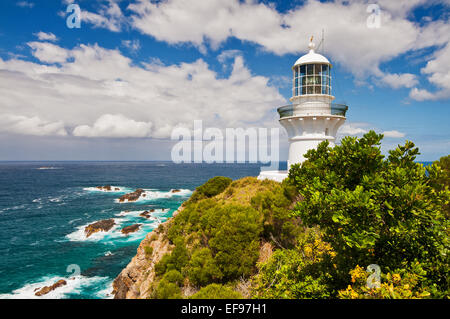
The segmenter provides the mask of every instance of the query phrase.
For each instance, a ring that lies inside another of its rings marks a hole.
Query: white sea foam
[[[130,188],[118,186],[112,186],[111,184],[111,190],[100,189],[96,187],[87,187],[83,188],[84,191],[93,192],[115,193],[124,193],[134,191]]]
[[[111,285],[111,279],[107,277],[101,277],[97,276],[93,277],[88,277],[80,275],[77,276],[66,278],[59,276],[47,276],[42,278],[36,282],[27,284],[21,288],[15,290],[8,294],[0,294],[0,299],[60,299],[67,298],[69,294],[80,294],[85,288],[93,286],[102,288],[95,294],[99,298],[108,298],[107,294],[112,292]],[[63,278],[67,283],[66,285],[59,287],[45,295],[41,296],[36,296],[35,293],[38,289],[52,285]]]
[[[167,191],[160,191],[153,189],[144,189],[144,191],[136,201],[130,201],[133,202],[142,202],[166,198],[171,198],[175,196],[183,197],[188,196],[192,194],[192,191],[188,189],[181,189],[177,192],[173,192],[173,190]],[[115,202],[120,203],[126,203],[130,202],[127,199],[122,202],[119,202],[119,199],[116,199]]]
[[[114,231],[118,229],[120,225],[123,221],[120,219],[114,219],[115,223],[115,224],[110,230],[106,232],[104,231],[100,231],[93,234],[88,237],[86,237],[85,228],[92,223],[87,224],[77,227],[77,230],[65,236],[67,240],[74,241],[99,241],[110,235],[114,233]]]
[[[38,170],[51,170],[62,169],[62,167],[48,167],[44,166],[44,167],[35,168]]]

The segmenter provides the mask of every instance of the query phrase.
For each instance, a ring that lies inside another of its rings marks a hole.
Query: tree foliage
[[[427,169],[414,161],[419,152],[412,142],[407,141],[406,144],[390,151],[386,160],[380,152],[380,142],[383,136],[371,131],[361,138],[345,137],[340,145],[330,148],[327,142],[321,143],[316,150],[310,150],[306,155],[307,160],[301,165],[294,165],[289,172],[289,177],[303,199],[295,208],[295,215],[300,217],[307,226],[319,226],[324,234],[324,240],[329,242],[336,254],[335,261],[338,271],[336,278],[337,284],[345,284],[349,279],[349,271],[358,265],[378,264],[387,272],[404,267],[410,267],[418,262],[427,275],[421,282],[422,286],[436,286],[435,293],[444,292],[448,289],[447,273],[448,269],[448,219],[443,211],[449,200],[449,189],[432,187],[442,179],[442,170],[436,163]]]

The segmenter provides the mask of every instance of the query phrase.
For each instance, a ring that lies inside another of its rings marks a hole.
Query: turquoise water
[[[170,216],[190,195],[195,188],[214,176],[221,175],[235,179],[247,176],[257,176],[261,166],[254,164],[175,164],[168,162],[2,162],[0,169],[0,298],[34,298],[34,290],[65,278],[67,285],[47,294],[45,298],[110,298],[112,281],[133,257],[140,242],[145,236]],[[108,232],[97,233],[88,238],[84,237],[84,227],[92,222],[113,217],[117,226]],[[146,197],[134,203],[119,203],[115,200],[125,193],[132,191],[140,187],[146,190]],[[143,224],[140,230],[127,236],[121,234],[121,228],[136,223]],[[121,188],[116,192],[95,191],[95,186],[107,184]],[[154,208],[152,221],[139,216],[139,212]],[[171,189],[181,189],[180,193],[171,193]],[[79,267],[80,273],[75,272]]]

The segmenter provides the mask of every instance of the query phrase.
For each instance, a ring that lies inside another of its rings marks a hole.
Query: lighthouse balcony
[[[292,104],[280,107],[277,110],[280,116],[280,119],[297,116],[316,116],[325,115],[340,116],[345,117],[348,106],[343,104],[333,104],[335,103],[323,107],[305,106],[303,105],[301,106],[297,104]]]

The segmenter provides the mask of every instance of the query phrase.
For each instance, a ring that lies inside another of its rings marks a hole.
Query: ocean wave
[[[68,298],[70,294],[82,294],[84,289],[92,287],[98,288],[94,297],[101,298],[110,298],[112,290],[112,280],[108,277],[101,277],[97,276],[93,277],[88,277],[80,275],[67,278],[59,276],[46,276],[41,278],[36,282],[27,284],[21,288],[15,290],[8,294],[0,294],[0,299],[61,299]],[[35,293],[38,289],[52,285],[62,279],[68,283],[42,296],[36,296]]]
[[[64,169],[61,167],[55,167],[51,166],[49,167],[43,166],[45,167],[34,168],[37,170],[51,170]]]
[[[116,230],[120,227],[120,225],[123,221],[120,219],[114,219],[115,224],[109,231],[105,232],[106,231],[101,231],[94,233],[88,237],[86,237],[85,229],[87,226],[93,224],[91,223],[90,223],[80,226],[77,227],[77,230],[65,236],[65,238],[69,240],[70,241],[99,241],[103,239],[107,236],[110,235]]]
[[[83,188],[84,191],[93,192],[113,193],[125,193],[133,191],[131,188],[119,186],[112,186],[111,184],[111,190],[99,189],[101,188],[95,187],[87,187]]]
[[[145,202],[154,200],[159,199],[169,198],[176,197],[186,197],[192,194],[192,191],[188,189],[180,189],[175,192],[174,191],[176,190],[164,191],[160,191],[153,189],[144,189],[144,191],[136,201],[131,201],[131,203],[140,202]],[[115,203],[126,203],[130,202],[126,199],[124,201],[120,202],[119,199],[115,199]]]

